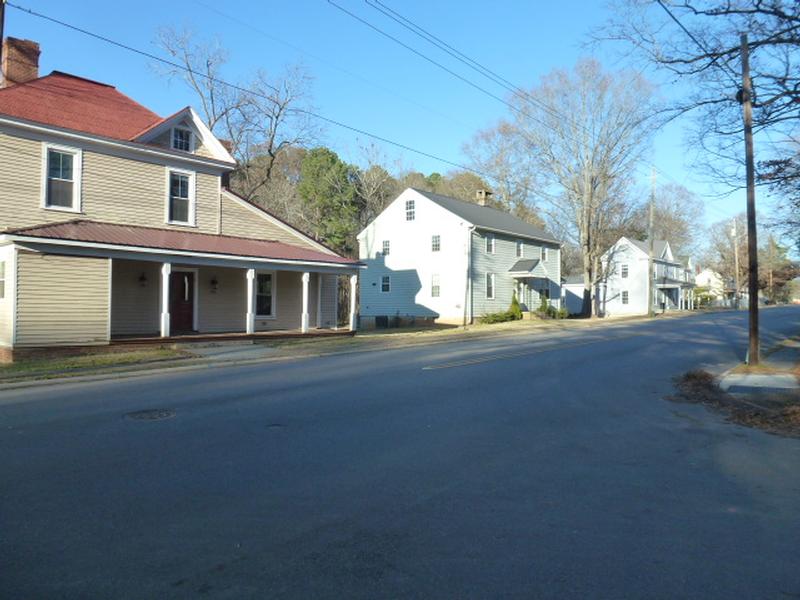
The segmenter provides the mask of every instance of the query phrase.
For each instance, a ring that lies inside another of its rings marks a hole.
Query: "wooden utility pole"
[[[755,180],[752,117],[752,91],[749,64],[749,50],[747,34],[742,32],[741,39],[742,80],[741,100],[743,108],[746,160],[748,257],[749,327],[749,347],[748,354],[749,364],[754,365],[759,364],[759,323],[758,300],[758,267],[755,199]]]
[[[653,317],[655,314],[654,308],[655,288],[654,265],[654,216],[655,194],[655,187],[656,175],[654,167],[651,172],[651,190],[649,206],[648,233],[648,316]]]
[[[732,222],[732,235],[733,239],[734,261],[734,306],[737,310],[740,306],[740,293],[741,285],[740,287],[739,254],[737,222],[735,216]]]

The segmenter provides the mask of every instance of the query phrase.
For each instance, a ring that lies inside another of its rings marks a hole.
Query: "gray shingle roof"
[[[565,284],[583,284],[584,282],[582,274],[576,274],[574,275],[570,275],[562,279]]]
[[[509,270],[509,272],[526,272],[531,271],[541,262],[537,259],[521,259],[514,264]]]
[[[542,228],[530,224],[504,211],[467,202],[450,197],[425,191],[415,188],[410,188],[447,210],[480,228],[501,232],[506,232],[523,237],[556,243],[560,243],[554,236]]]
[[[667,242],[664,240],[654,240],[654,255],[659,258],[663,253],[666,248]],[[647,240],[638,240],[627,238],[634,244],[644,252],[649,254],[649,244]]]

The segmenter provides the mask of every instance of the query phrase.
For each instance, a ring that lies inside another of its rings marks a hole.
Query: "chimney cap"
[[[486,206],[486,203],[489,197],[493,195],[491,191],[484,189],[477,189],[476,192],[475,197],[478,202],[481,206]]]

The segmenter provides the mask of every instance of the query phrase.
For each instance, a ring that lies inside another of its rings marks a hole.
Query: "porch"
[[[695,304],[694,286],[691,283],[674,281],[675,282],[664,282],[656,283],[654,292],[654,303],[657,308],[664,312],[675,310],[694,310]]]

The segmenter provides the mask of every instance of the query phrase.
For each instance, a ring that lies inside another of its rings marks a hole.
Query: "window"
[[[438,274],[433,274],[431,278],[431,297],[437,298],[440,297],[440,278]]]
[[[517,240],[516,243],[516,257],[518,258],[522,258],[524,250],[523,249],[523,243],[521,240]]]
[[[192,198],[191,200],[193,183],[191,174],[171,171],[169,173],[169,195],[168,220],[170,223],[187,224],[191,224],[193,219]]]
[[[485,240],[486,238],[486,253],[495,254],[495,236],[492,234],[487,234]]]
[[[621,267],[621,277],[624,278],[628,278],[628,264],[622,264]]]
[[[5,262],[0,261],[0,299],[5,298]]]
[[[274,317],[274,298],[273,273],[257,273],[256,282],[256,313],[257,317]]]
[[[432,252],[439,252],[441,247],[440,240],[440,235],[433,235],[431,239],[431,248]]]
[[[386,275],[382,276],[381,283],[381,292],[384,293],[389,293],[391,289],[391,283],[390,276]]]
[[[63,210],[80,211],[79,194],[80,163],[81,154],[78,150],[48,147],[46,157],[46,169],[47,177],[44,202],[45,207]]]
[[[406,221],[411,221],[415,220],[415,200],[407,200],[405,203],[405,213]]]
[[[190,130],[182,128],[174,128],[172,131],[171,145],[173,149],[182,151],[191,152],[192,150],[192,134]]]
[[[545,263],[548,259],[548,248],[542,246],[541,251],[541,260]]]
[[[629,292],[627,291],[622,291],[621,298],[622,304],[626,306],[629,302]]]
[[[486,299],[494,299],[495,295],[495,274],[491,273],[486,273]]]
[[[382,254],[387,257],[390,253],[390,241],[385,239],[382,243]]]

